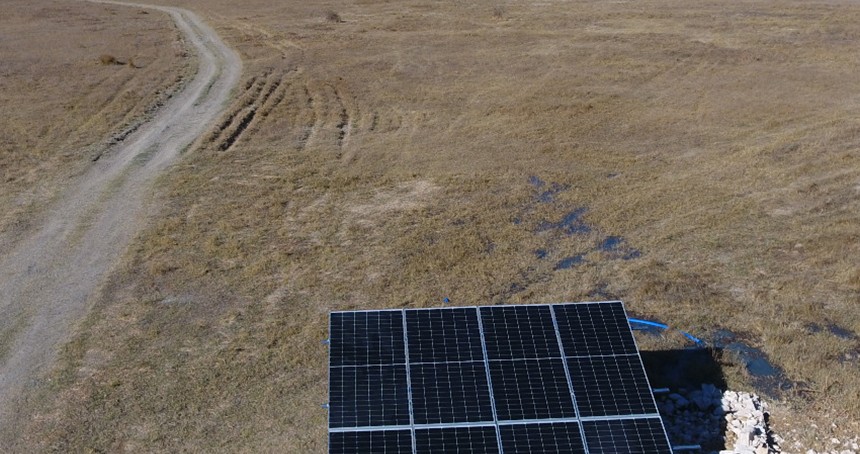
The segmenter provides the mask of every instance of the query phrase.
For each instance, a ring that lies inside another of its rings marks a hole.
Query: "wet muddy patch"
[[[809,333],[815,334],[825,332],[843,340],[854,341],[860,341],[860,336],[848,329],[831,322],[823,324],[810,323],[805,325],[805,327]]]
[[[539,260],[551,260],[555,262],[553,270],[566,270],[596,260],[632,260],[642,257],[642,252],[629,244],[627,240],[621,236],[614,234],[605,235],[599,227],[588,222],[586,216],[589,210],[587,206],[560,207],[562,212],[560,217],[547,219],[534,214],[536,206],[547,204],[556,205],[562,204],[558,196],[570,189],[569,185],[546,181],[536,176],[530,176],[527,181],[533,188],[534,193],[530,202],[524,206],[521,213],[511,219],[515,225],[533,225],[533,233],[545,239],[546,245],[533,251],[534,257]],[[580,243],[589,244],[576,253],[559,257],[556,252],[568,238],[574,238]]]
[[[733,360],[743,365],[751,380],[751,384],[761,393],[773,397],[777,397],[783,393],[797,386],[797,384],[788,378],[780,367],[772,362],[762,350],[752,346],[749,340],[738,334],[726,329],[718,329],[711,337],[711,345]]]
[[[824,333],[832,336],[842,341],[848,341],[854,344],[850,350],[840,355],[838,359],[840,364],[845,364],[856,365],[860,364],[860,336],[851,330],[829,321],[822,324],[816,323],[809,323],[804,326],[807,332],[811,334],[815,334]]]
[[[750,380],[751,385],[760,393],[775,398],[792,389],[797,389],[801,384],[789,379],[781,367],[771,361],[765,352],[753,346],[751,341],[746,337],[726,329],[718,329],[706,340],[699,339],[686,331],[677,330],[692,342],[691,350],[705,351],[710,350],[718,352],[726,359],[743,367]],[[659,321],[636,318],[630,318],[630,327],[635,331],[652,337],[662,337],[665,333],[673,328]]]
[[[560,220],[556,222],[547,221],[545,220],[540,222],[536,230],[537,233],[555,230],[569,236],[571,235],[591,233],[592,227],[585,222],[582,217],[588,210],[584,207],[578,207],[562,216]]]
[[[517,294],[525,291],[533,284],[551,279],[553,273],[609,260],[636,260],[644,254],[626,239],[615,232],[608,232],[588,220],[589,207],[582,204],[566,202],[564,194],[572,189],[571,185],[546,181],[537,176],[529,176],[526,182],[532,194],[508,217],[510,223],[539,240],[526,253],[530,263],[521,272],[519,278],[494,293],[494,304],[503,304]],[[597,300],[613,299],[604,285],[588,294],[590,299]],[[495,247],[490,246],[484,251],[489,255],[493,255]],[[451,223],[458,226],[466,222],[458,218]],[[490,239],[486,239],[486,244],[493,244]]]

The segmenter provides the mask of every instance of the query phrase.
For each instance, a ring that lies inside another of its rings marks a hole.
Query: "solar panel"
[[[494,421],[486,372],[484,362],[480,362],[422,364],[410,366],[414,420],[415,424]]]
[[[557,305],[553,307],[557,320],[559,333],[566,356],[583,356],[629,354],[638,354],[635,343],[630,331],[624,307],[620,304],[595,304]]]
[[[454,453],[473,454],[498,454],[499,450],[495,426],[476,426],[474,427],[457,427],[422,429],[415,429],[416,452],[422,454]]]
[[[662,422],[657,416],[652,418],[630,419],[585,421],[583,425],[586,441],[590,452],[599,452],[655,454],[672,452],[668,442]]]
[[[402,311],[376,311],[374,312],[336,312],[331,314],[330,321],[330,366],[341,366],[379,364],[405,364],[405,354],[402,317]]]
[[[567,358],[575,396],[581,417],[620,415],[632,415],[657,413],[652,393],[637,355],[620,355],[616,356]]]
[[[503,450],[505,454],[548,454],[552,453],[585,454],[585,450],[578,422],[556,422],[555,423],[521,424],[506,425],[500,427]]]
[[[329,453],[583,453],[612,452],[671,453],[669,445],[621,302],[547,304],[543,305],[471,307],[345,312],[332,312],[330,320]]]
[[[330,427],[365,427],[410,424],[409,398],[405,365],[396,366],[365,366],[332,368],[330,374]]]
[[[564,370],[564,364],[561,358],[555,359],[541,359],[494,361],[489,362],[498,421],[564,418],[575,418],[576,414]]]
[[[561,357],[549,306],[541,305],[531,306],[497,306],[480,308],[480,314],[489,360],[506,359]]]
[[[406,311],[406,322],[409,335],[409,360],[411,364],[429,362],[483,361],[483,354],[478,321],[478,314],[476,308],[453,308],[445,310],[412,310]]]
[[[334,454],[349,454],[356,453],[379,454],[413,454],[411,429],[401,430],[358,431],[350,432],[330,432],[329,437],[329,453]]]

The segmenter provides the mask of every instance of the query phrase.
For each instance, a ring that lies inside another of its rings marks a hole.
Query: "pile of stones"
[[[710,384],[704,384],[700,388],[656,395],[658,407],[663,418],[670,440],[675,447],[681,446],[700,445],[703,451],[724,454],[736,453],[741,454],[758,454],[781,453],[779,444],[782,440],[768,428],[767,420],[768,414],[767,404],[756,395],[744,392],[722,391]]]

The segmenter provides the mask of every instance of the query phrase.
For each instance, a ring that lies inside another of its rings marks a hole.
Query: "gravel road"
[[[41,225],[31,230],[30,234],[0,254],[0,429],[7,427],[21,410],[21,396],[27,388],[37,384],[49,370],[56,357],[57,349],[67,340],[74,325],[86,315],[91,298],[147,218],[147,197],[156,178],[177,161],[181,152],[207,129],[221,112],[241,74],[242,66],[239,56],[222,41],[217,34],[193,13],[179,8],[101,1],[106,3],[158,10],[171,16],[196,54],[199,66],[196,75],[145,124],[122,142],[115,145],[81,177],[70,184]]]

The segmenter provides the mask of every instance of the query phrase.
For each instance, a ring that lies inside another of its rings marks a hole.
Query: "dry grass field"
[[[727,329],[766,354],[792,384],[774,400],[772,424],[792,452],[826,448],[830,438],[860,434],[860,123],[860,5],[840,2],[650,0],[635,2],[356,0],[309,5],[305,2],[192,0],[163,2],[197,11],[243,55],[246,75],[224,117],[160,183],[153,202],[159,211],[106,282],[47,383],[31,395],[32,410],[0,437],[13,451],[167,451],[324,452],[326,444],[326,363],[327,312],[341,309],[440,306],[443,298],[465,305],[623,299],[635,315],[656,319],[708,339]],[[166,16],[129,9],[40,0],[36,9],[4,1],[0,44],[2,128],[0,246],[21,234],[60,188],[65,174],[87,166],[96,145],[132,122],[192,64]],[[718,356],[730,387],[755,391],[755,381],[731,355]],[[103,52],[133,59],[143,67],[98,64]],[[62,27],[83,32],[56,43]]]

